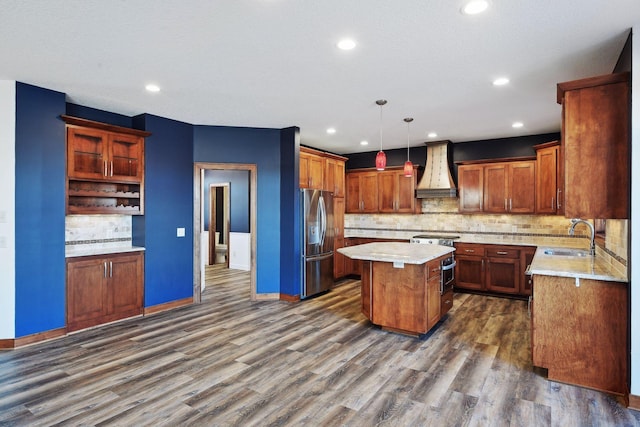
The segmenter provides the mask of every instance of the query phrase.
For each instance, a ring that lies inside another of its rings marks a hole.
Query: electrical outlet
[[[181,228],[177,228],[177,237],[185,237],[185,228],[183,227],[179,227]]]

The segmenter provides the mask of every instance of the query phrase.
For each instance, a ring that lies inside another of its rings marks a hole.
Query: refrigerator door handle
[[[326,209],[324,201],[324,198],[320,194],[318,206],[319,211],[319,215],[321,223],[321,227],[320,246],[324,248],[324,242],[326,234],[327,219],[326,216]]]

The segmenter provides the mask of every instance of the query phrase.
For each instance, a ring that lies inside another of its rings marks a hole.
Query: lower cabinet
[[[456,243],[456,275],[455,288],[476,291],[482,291],[503,294],[528,296],[532,293],[525,279],[525,269],[535,253],[535,248],[522,246],[462,243]]]
[[[73,331],[117,320],[142,314],[143,296],[144,256],[142,252],[128,253],[70,258],[66,260],[67,273],[67,331]]]
[[[535,275],[533,279],[532,328],[532,351],[533,365],[548,369],[548,379],[573,384],[622,395],[628,394],[628,284],[624,283],[582,279],[578,282],[575,278]]]

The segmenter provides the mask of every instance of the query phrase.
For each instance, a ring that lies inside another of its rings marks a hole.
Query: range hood
[[[448,147],[451,141],[445,140],[444,141],[430,142],[425,143],[427,146],[427,155],[424,173],[416,189],[416,198],[432,198],[457,197],[457,191],[450,171],[448,157]]]

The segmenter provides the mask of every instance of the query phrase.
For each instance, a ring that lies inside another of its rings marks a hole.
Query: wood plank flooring
[[[201,304],[75,333],[60,339],[0,353],[0,425],[33,426],[49,425],[200,426],[451,426],[640,426],[640,413],[624,408],[618,398],[587,389],[548,381],[531,364],[527,302],[457,293],[452,311],[429,335],[418,339],[383,331],[371,325],[359,312],[359,281],[347,280],[325,295],[298,303],[249,301],[249,273],[216,268],[207,270],[207,284]]]

